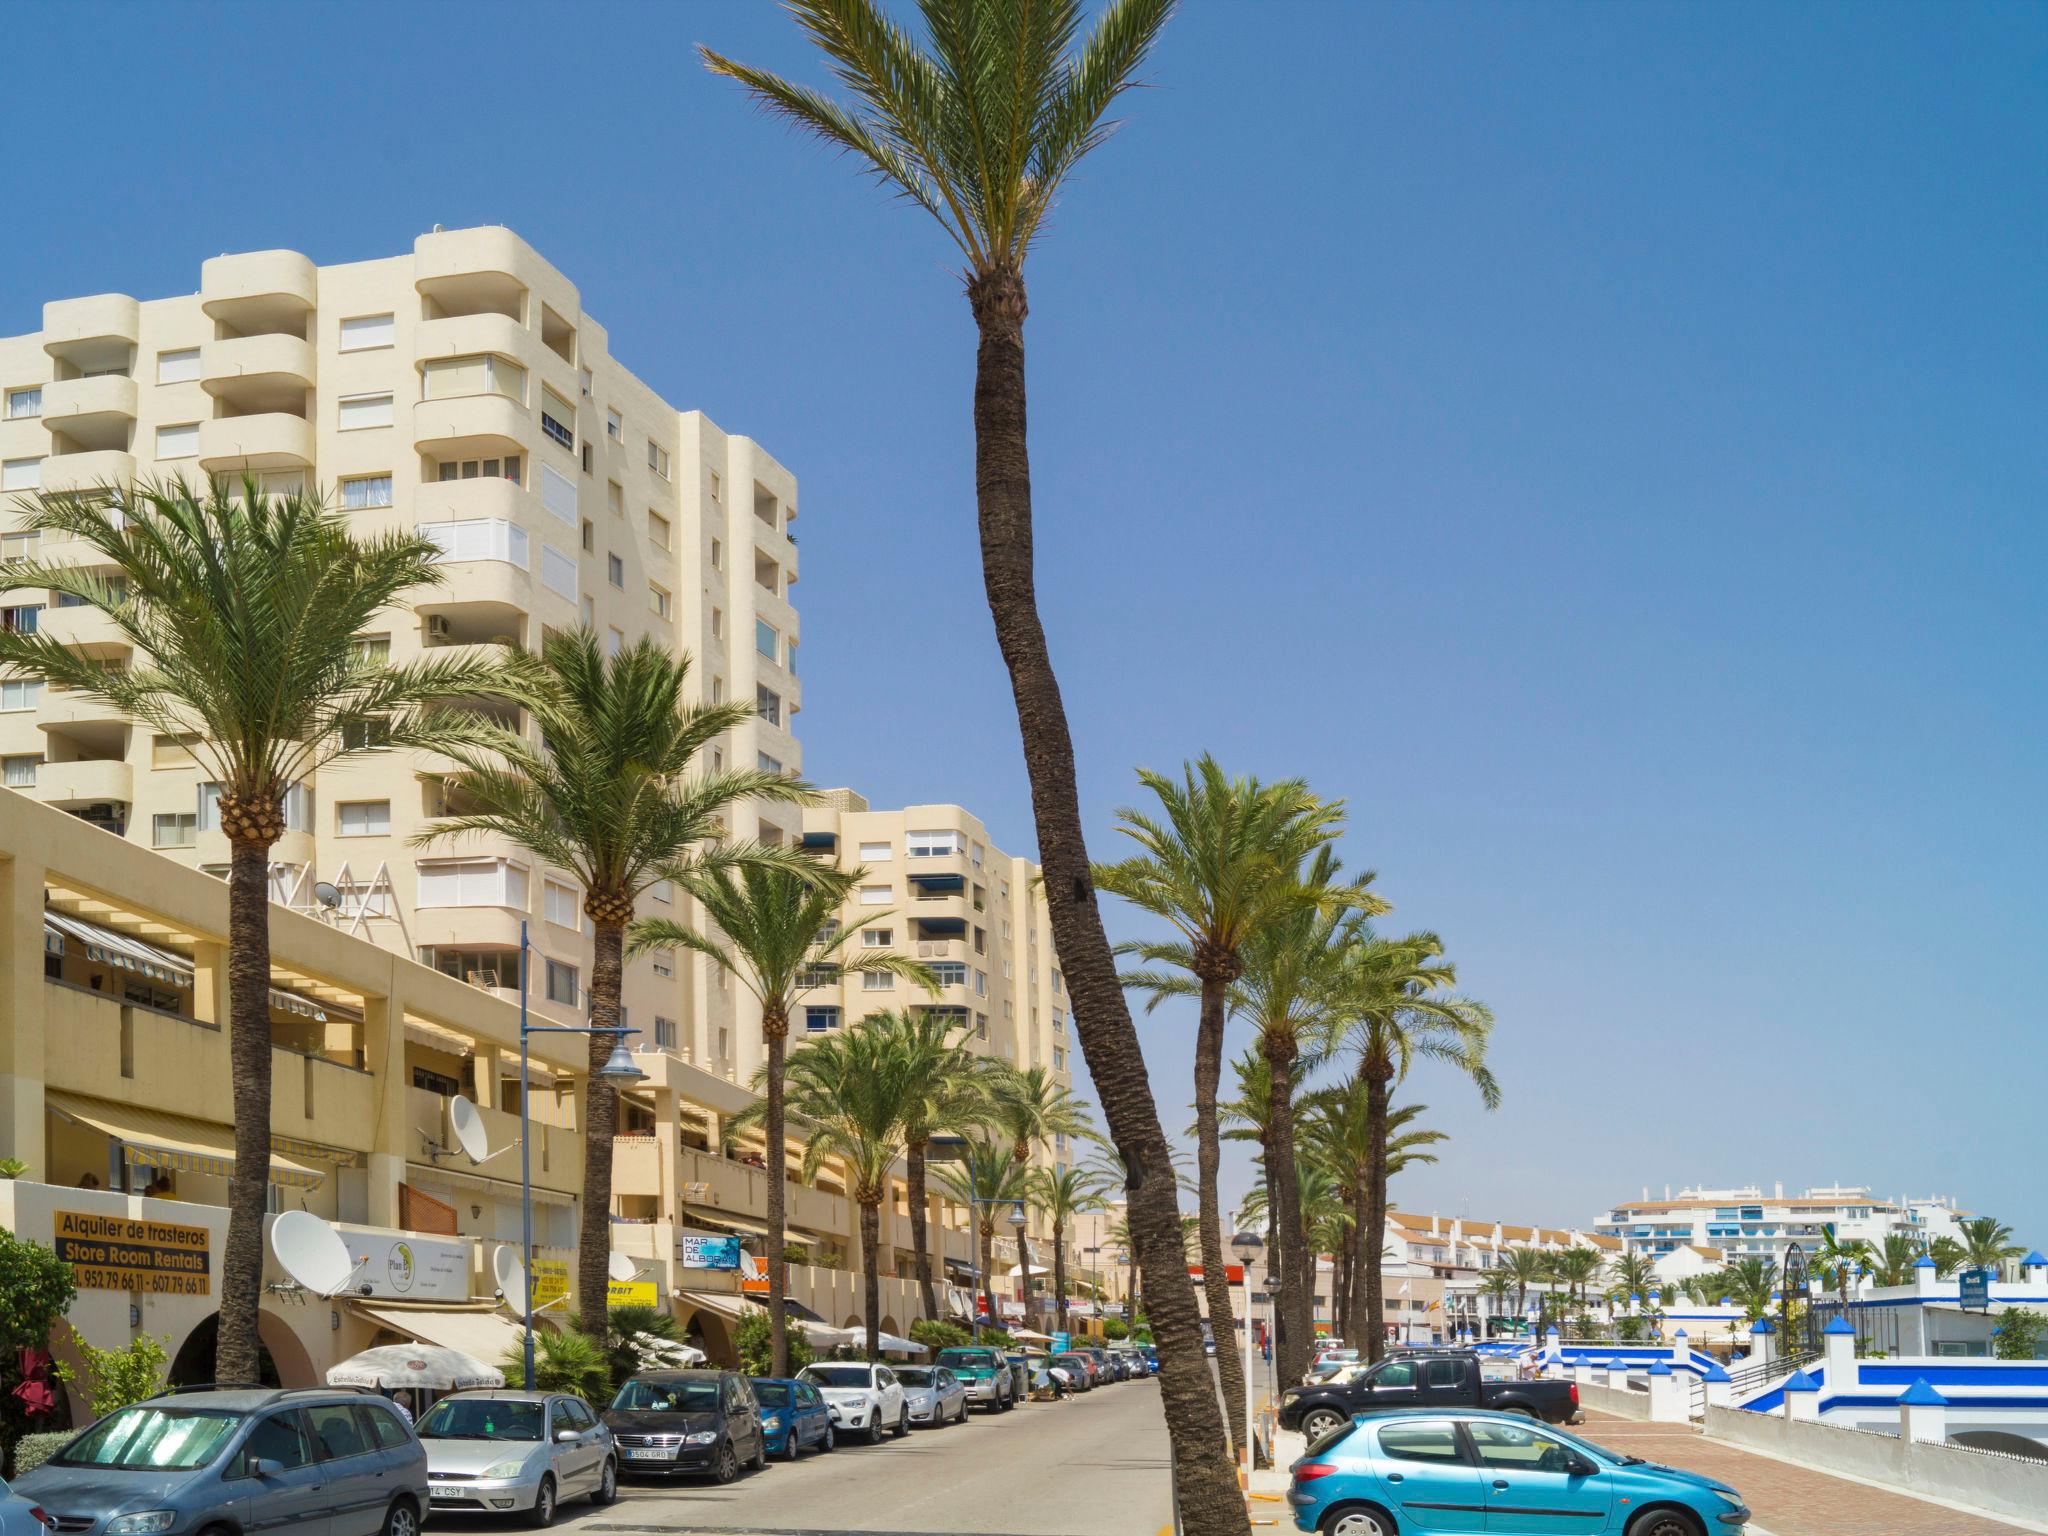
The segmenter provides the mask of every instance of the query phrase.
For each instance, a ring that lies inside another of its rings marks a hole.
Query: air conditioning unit
[[[426,633],[429,643],[448,643],[452,634],[452,628],[449,620],[445,615],[433,614],[426,618]]]

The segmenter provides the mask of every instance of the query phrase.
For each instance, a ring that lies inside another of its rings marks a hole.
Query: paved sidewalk
[[[1756,1527],[1772,1536],[2015,1536],[2037,1528],[1981,1516],[1762,1455],[1725,1442],[1709,1440],[1689,1426],[1625,1420],[1588,1409],[1581,1432],[1595,1443],[1726,1481],[1743,1495],[1753,1514]]]

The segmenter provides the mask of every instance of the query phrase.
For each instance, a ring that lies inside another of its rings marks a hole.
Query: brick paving
[[[1627,1420],[1588,1410],[1580,1432],[1598,1444],[1715,1478],[1737,1488],[1751,1509],[1756,1525],[1773,1536],[2017,1536],[2031,1528],[1979,1516],[1754,1453],[1726,1442],[1708,1440],[1692,1427]]]

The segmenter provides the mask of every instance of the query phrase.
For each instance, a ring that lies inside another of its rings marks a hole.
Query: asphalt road
[[[599,1536],[676,1536],[680,1533],[748,1533],[752,1536],[841,1536],[846,1533],[988,1536],[1152,1536],[1171,1523],[1167,1440],[1155,1382],[1116,1383],[1059,1403],[1025,1403],[1004,1416],[972,1415],[966,1424],[869,1445],[843,1444],[830,1454],[808,1453],[795,1464],[777,1462],[724,1488],[698,1483],[626,1483],[620,1502],[605,1510],[580,1502],[563,1509],[556,1528]],[[442,1517],[430,1521],[430,1532],[515,1530],[513,1522]]]

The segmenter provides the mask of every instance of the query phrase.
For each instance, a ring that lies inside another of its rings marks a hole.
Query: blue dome
[[[1818,1392],[1821,1384],[1801,1369],[1784,1383],[1784,1392]]]
[[[1897,1400],[1901,1405],[1920,1406],[1943,1406],[1949,1401],[1923,1378],[1916,1378],[1914,1382]]]
[[[1855,1336],[1856,1329],[1843,1317],[1838,1315],[1831,1320],[1822,1331],[1826,1335],[1836,1336],[1843,1335]]]

